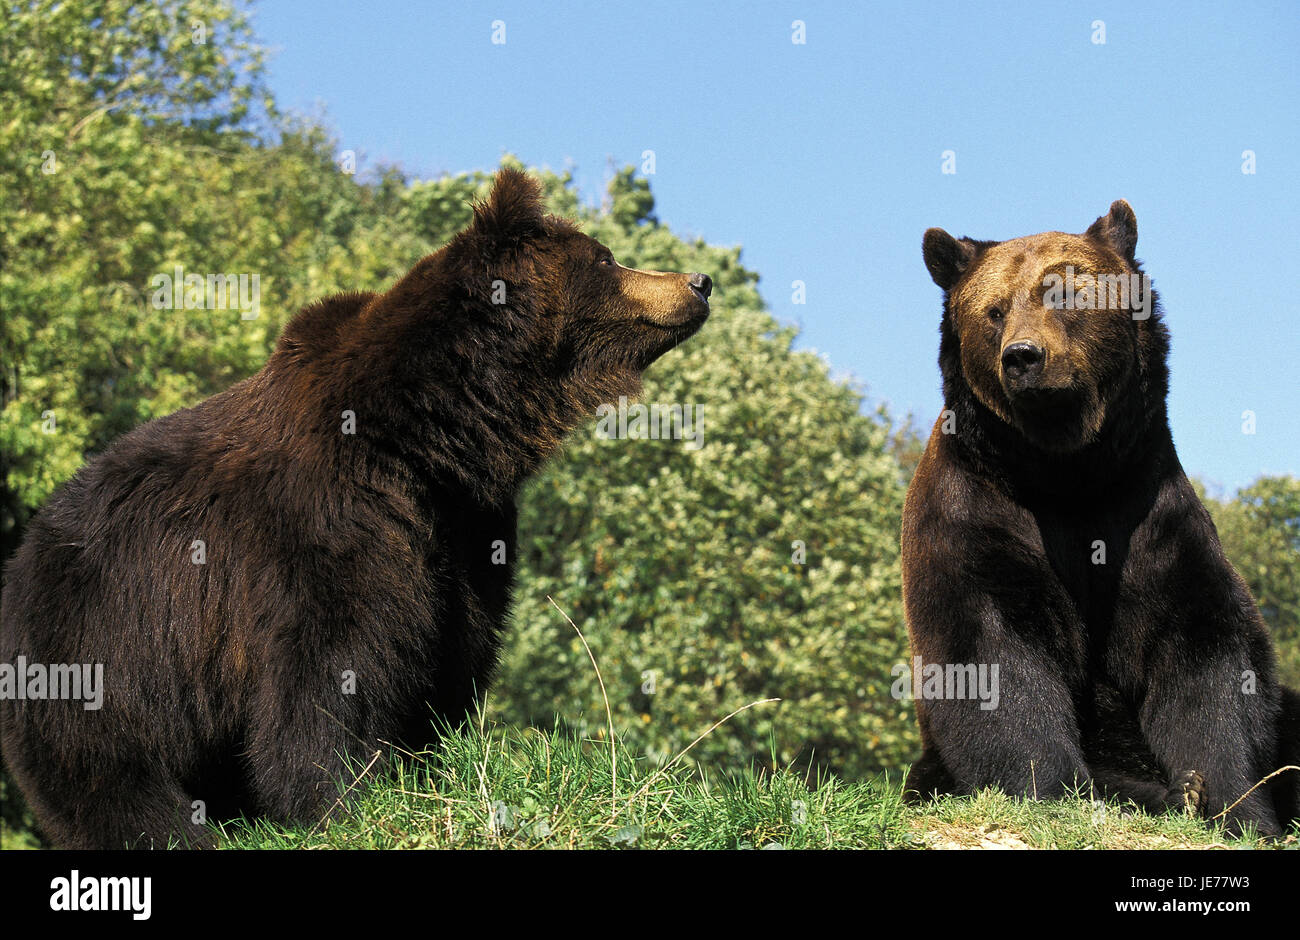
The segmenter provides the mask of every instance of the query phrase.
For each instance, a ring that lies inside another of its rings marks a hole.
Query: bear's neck
[[[1072,493],[1076,498],[1092,493],[1104,500],[1114,487],[1152,473],[1161,476],[1180,472],[1168,423],[1166,404],[1167,376],[1161,359],[1157,368],[1134,372],[1094,439],[1078,450],[1060,453],[1040,446],[982,404],[962,375],[945,369],[945,408],[953,411],[955,423],[954,445],[961,458],[992,478],[1004,480],[1013,491],[1026,495]]]
[[[357,434],[367,436],[375,451],[388,455],[417,490],[460,493],[468,502],[487,507],[513,504],[522,486],[562,445],[566,436],[591,416],[599,404],[636,391],[633,377],[572,375],[538,360],[535,351],[512,342],[523,330],[503,316],[492,322],[460,318],[432,324],[428,330],[375,342],[380,345],[400,344],[401,349],[358,351],[351,374],[356,400]]]
[[[1109,417],[1094,439],[1079,450],[1060,452],[1042,448],[980,403],[968,386],[947,397],[946,407],[954,411],[956,424],[955,444],[965,460],[1007,482],[1014,491],[1024,494],[1050,494],[1069,493],[1078,498],[1091,492],[1103,497],[1118,485],[1148,475],[1153,469],[1162,476],[1177,466],[1164,402],[1145,403],[1143,407],[1124,407]]]

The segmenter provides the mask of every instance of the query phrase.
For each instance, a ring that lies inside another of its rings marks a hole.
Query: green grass
[[[723,777],[683,763],[658,769],[618,751],[616,789],[609,743],[581,740],[566,732],[469,725],[446,735],[435,754],[395,755],[390,770],[376,764],[338,787],[347,795],[315,824],[289,828],[262,820],[229,821],[218,828],[220,847],[234,849],[521,849],[544,848],[581,849],[922,849],[989,848],[1083,849],[1279,847],[1275,844],[1228,837],[1198,820],[1173,815],[1149,816],[1131,807],[1093,802],[1084,796],[1049,802],[1017,801],[997,791],[910,806],[901,801],[901,775],[848,783],[832,777],[816,781],[787,770],[759,770]],[[0,832],[0,850],[40,847],[32,833],[10,827]],[[1293,834],[1280,847],[1300,848]]]
[[[1281,844],[1229,837],[1198,820],[1174,815],[1150,816],[1130,806],[1096,803],[1082,794],[1060,801],[1018,801],[996,791],[909,806],[901,801],[901,773],[852,783],[832,777],[816,780],[788,770],[755,769],[742,774],[720,775],[682,761],[655,768],[618,747],[612,756],[608,740],[586,741],[558,728],[549,732],[478,723],[446,733],[436,752],[392,755],[391,766],[358,764],[346,783],[339,781],[340,800],[314,824],[288,828],[262,820],[227,821],[217,829],[220,846],[231,849],[613,849],[894,849],[1007,848],[1076,849],[1300,847],[1295,834]],[[40,844],[30,831],[12,825],[0,828],[0,849],[39,848]]]
[[[713,779],[683,764],[656,769],[619,751],[616,777],[608,742],[583,741],[561,731],[467,726],[444,737],[436,753],[395,756],[393,770],[379,777],[369,788],[359,787],[318,825],[288,828],[261,821],[240,822],[223,826],[222,846],[232,848],[763,848],[776,844],[788,848],[887,848],[902,810],[897,791],[881,782],[845,783],[831,778],[811,787],[795,773],[753,773]]]
[[[996,791],[913,806],[902,804],[900,777],[847,782],[832,778],[811,781],[791,771],[756,771],[732,776],[713,775],[684,763],[657,769],[618,751],[616,789],[609,742],[582,741],[563,731],[467,726],[446,736],[437,753],[398,757],[392,771],[376,777],[374,767],[349,794],[315,825],[289,828],[260,821],[228,823],[222,829],[222,847],[241,849],[511,848],[840,849],[1010,848],[1081,849],[1264,847],[1266,843],[1230,838],[1197,820],[1171,815],[1152,817],[1125,805],[1095,803],[1084,797],[1048,802],[1016,801]],[[1284,846],[1298,847],[1294,835]]]

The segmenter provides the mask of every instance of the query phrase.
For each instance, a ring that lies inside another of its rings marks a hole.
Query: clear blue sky
[[[402,3],[268,2],[253,9],[254,28],[272,51],[269,80],[282,106],[320,115],[364,162],[398,161],[419,177],[495,166],[506,151],[535,166],[570,167],[589,201],[602,193],[609,161],[638,164],[643,150],[655,150],[657,214],[679,234],[739,245],[776,317],[802,326],[800,346],[823,352],[838,375],[852,376],[899,415],[911,411],[926,428],[942,406],[936,361],[940,298],[921,261],[920,238],[929,225],[980,238],[1009,238],[1051,229],[1080,232],[1121,196],[1134,206],[1139,224],[1138,253],[1162,298],[1173,339],[1171,421],[1186,470],[1232,491],[1263,473],[1300,473],[1300,292],[1300,7],[1293,3],[833,4],[799,0],[777,3]],[[792,305],[790,283],[806,281],[807,304]],[[955,150],[957,174],[941,174],[941,153]],[[1256,152],[1257,174],[1241,173],[1243,150]],[[492,21],[506,23],[506,44],[491,44]],[[806,45],[790,42],[795,19],[806,22]],[[1246,409],[1258,416],[1255,435],[1241,433]],[[1105,21],[1106,44],[1092,43],[1094,19]]]

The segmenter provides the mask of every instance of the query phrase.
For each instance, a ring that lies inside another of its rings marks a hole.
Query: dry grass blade
[[[649,778],[644,785],[640,788],[629,799],[630,803],[649,790],[649,788],[659,776],[664,775],[698,743],[731,718],[757,705],[781,701],[781,698],[770,698],[751,702],[732,712],[716,722]]]
[[[1274,777],[1287,771],[1300,771],[1300,766],[1292,765],[1287,765],[1277,769],[1258,782],[1239,797],[1236,801],[1214,816],[1212,819],[1219,819],[1223,817],[1248,797],[1254,791]]]
[[[551,596],[547,594],[547,599],[561,614],[577,633],[593,664],[601,691],[607,718],[607,723],[611,754],[611,819],[617,816],[617,761],[612,714],[605,687],[596,658],[581,631],[574,622],[558,605]]]
[[[329,808],[313,828],[307,834],[307,838],[315,834],[325,823],[334,810],[341,805],[348,795],[371,769],[383,753],[377,750],[367,764],[353,781]]]

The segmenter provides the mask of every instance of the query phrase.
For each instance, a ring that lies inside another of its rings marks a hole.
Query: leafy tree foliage
[[[1263,476],[1228,500],[1209,498],[1201,484],[1196,485],[1213,518],[1226,554],[1247,582],[1277,642],[1282,677],[1293,687],[1300,687],[1300,480],[1292,476]]]

